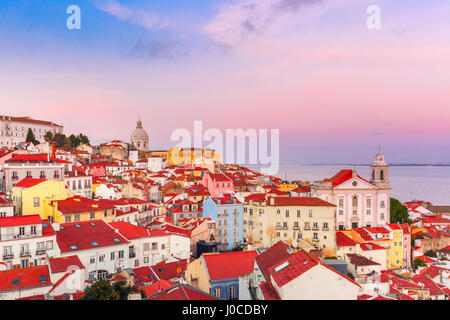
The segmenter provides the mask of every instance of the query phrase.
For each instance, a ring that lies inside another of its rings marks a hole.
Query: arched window
[[[352,201],[352,205],[353,207],[357,207],[358,205],[358,201],[357,196],[353,196]]]
[[[375,180],[375,170],[372,170],[372,180]]]
[[[380,172],[380,180],[384,180],[384,172],[382,169]]]

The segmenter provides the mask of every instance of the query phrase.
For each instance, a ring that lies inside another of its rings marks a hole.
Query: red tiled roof
[[[39,155],[31,154],[19,154],[10,159],[6,161],[7,163],[24,162],[35,162],[37,161],[42,162],[46,162],[51,161],[49,162],[63,163],[70,164],[71,162],[66,161],[56,158],[50,156],[50,157],[46,154],[37,154]]]
[[[332,182],[332,186],[335,187],[349,180],[353,177],[353,170],[340,170],[336,175],[330,178],[326,179],[323,180],[326,181],[330,181]],[[357,176],[358,178],[370,184],[372,184],[358,175]]]
[[[62,253],[108,246],[124,244],[125,243],[130,243],[123,237],[114,231],[112,227],[102,220],[94,220],[90,221],[61,224],[61,231],[56,232],[56,237],[58,245]],[[96,246],[91,242],[97,242]],[[71,248],[71,246],[75,246],[77,248]]]
[[[14,187],[23,188],[30,188],[39,184],[43,182],[47,181],[47,179],[40,179],[28,178],[24,178],[16,184],[15,183]]]
[[[278,287],[280,287],[295,279],[302,274],[317,265],[319,263],[313,259],[303,250],[299,250],[297,253],[293,254],[287,259],[269,268],[270,275],[272,276]]]
[[[269,198],[267,204],[271,206],[271,200],[273,199],[274,201],[274,206],[329,206],[334,207],[336,206],[319,198],[315,197],[273,197],[273,198]]]
[[[269,268],[274,265],[278,263],[287,259],[291,255],[288,251],[288,245],[282,241],[278,241],[275,245],[271,247],[256,257],[255,260],[258,266],[261,270],[263,274],[268,282],[270,278]]]
[[[43,125],[61,127],[62,129],[62,126],[56,124],[50,121],[40,120],[34,119],[27,116],[22,117],[4,116],[0,116],[0,119],[5,120],[10,120],[10,121],[26,123]]]
[[[169,289],[173,287],[173,282],[168,280],[160,280],[148,286],[140,288],[141,289],[144,291],[147,297],[153,296],[159,292]]]
[[[367,258],[366,257],[355,254],[347,254],[347,255],[350,259],[350,263],[355,265],[358,266],[367,266],[380,265],[380,264]]]
[[[202,254],[201,258],[205,263],[211,280],[215,280],[235,278],[252,272],[253,270],[255,257],[258,255],[256,251],[241,251],[239,252],[215,253]]]
[[[232,180],[224,174],[220,173],[209,173],[209,175],[213,181],[218,182],[232,182]]]
[[[264,202],[266,199],[266,194],[264,193],[254,193],[256,194],[252,194],[244,198],[244,201],[249,202],[247,201],[253,200],[251,201]]]
[[[363,243],[359,245],[363,251],[380,250],[386,250],[386,248],[381,246],[374,243]]]
[[[121,235],[122,235],[127,239],[147,238],[149,237],[149,233],[147,229],[142,227],[137,226],[126,222],[120,221],[116,222],[113,222],[109,223],[111,227],[115,228],[113,229],[118,229]]]
[[[342,232],[337,232],[336,235],[336,242],[338,247],[349,246],[356,246],[356,242],[352,239],[346,235]]]
[[[311,187],[305,187],[301,186],[296,188],[290,191],[293,191],[291,192],[302,193],[307,193],[311,192]]]
[[[259,286],[261,290],[264,300],[281,300],[277,292],[270,281],[268,281],[261,283]]]
[[[6,291],[13,290],[22,289],[30,287],[47,286],[51,286],[50,276],[48,266],[44,265],[45,266],[40,266],[0,271],[0,291]],[[17,279],[21,282],[16,285],[12,282]],[[43,278],[45,275],[45,279],[40,279],[41,275]]]
[[[82,263],[77,255],[72,255],[74,256],[61,257],[50,259],[49,260],[50,270],[51,268],[52,273],[64,272],[68,271],[68,268],[73,266],[77,267],[81,269],[85,269]]]
[[[47,221],[42,221],[39,215],[24,215],[26,216],[21,216],[1,217],[0,220],[0,227],[9,227],[16,226],[29,225],[40,224]]]
[[[140,287],[145,285],[148,283],[152,283],[156,281],[158,279],[152,270],[149,266],[143,266],[145,267],[141,267],[133,269],[135,282],[136,286]]]
[[[181,260],[169,263],[165,263],[165,261],[163,261],[153,266],[151,266],[152,272],[157,276],[159,280],[168,280],[180,277],[186,271],[187,265],[187,259],[183,259]],[[178,272],[178,268],[181,268],[180,272]]]
[[[182,284],[161,292],[149,298],[149,300],[219,300],[219,299],[211,295],[194,288],[187,285]]]

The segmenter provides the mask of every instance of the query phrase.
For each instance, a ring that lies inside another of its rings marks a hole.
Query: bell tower
[[[389,173],[389,166],[385,161],[384,155],[381,152],[381,147],[379,147],[379,151],[377,155],[375,157],[374,161],[371,166],[371,182],[376,186],[380,188],[390,188]]]

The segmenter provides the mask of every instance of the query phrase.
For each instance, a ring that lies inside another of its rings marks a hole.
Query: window
[[[158,249],[157,244],[158,243],[152,243],[152,250],[157,250]]]
[[[371,215],[371,211],[369,208],[366,213],[367,215]]]
[[[283,222],[283,228],[286,229],[288,228],[287,222]]]
[[[69,215],[67,216],[65,216],[65,223],[70,223],[71,221],[71,216]]]
[[[21,262],[21,267],[23,268],[27,268],[29,265],[29,260],[27,259],[23,260]]]
[[[91,256],[90,259],[90,264],[95,264],[95,256]]]
[[[325,222],[323,224],[323,229],[328,229],[328,224],[329,223]]]
[[[34,197],[34,207],[39,207],[40,205],[40,198],[38,197]]]
[[[339,210],[339,215],[343,215],[343,210]]]
[[[380,204],[380,208],[385,208],[385,201],[381,201]]]
[[[287,210],[285,211],[286,217],[289,217],[289,210]]]
[[[24,227],[20,227],[19,230],[19,235],[24,235],[25,231],[25,228]]]
[[[309,222],[305,222],[305,224],[304,228],[308,230],[309,228],[310,230],[310,227]]]
[[[352,201],[352,205],[353,207],[357,207],[358,205],[358,200],[356,196],[353,196]]]
[[[313,238],[314,240],[318,240],[318,233],[313,233]]]
[[[90,220],[95,220],[95,212],[91,212],[90,215]]]
[[[104,262],[105,258],[105,255],[100,255],[99,258],[99,262]]]
[[[149,243],[144,243],[143,247],[144,251],[149,251]]]
[[[345,199],[341,198],[339,200],[339,207],[342,208],[343,208],[344,204],[344,200]]]
[[[276,237],[280,237],[280,232],[277,232],[276,235]]]
[[[294,228],[298,229],[298,221],[295,221],[294,224]]]
[[[74,217],[74,221],[77,222],[81,221],[80,220],[80,215],[78,214],[77,213]]]
[[[115,252],[111,252],[110,259],[111,261],[115,259]]]
[[[366,203],[367,208],[370,208],[372,206],[371,202],[371,198],[367,198]]]
[[[234,286],[230,286],[229,289],[229,294],[230,294],[229,298],[231,299],[235,299],[237,298],[236,295],[236,287]]]
[[[298,218],[301,217],[301,211],[299,210],[297,210],[297,216]]]
[[[144,257],[144,263],[149,263],[149,257]]]
[[[220,288],[215,288],[214,290],[214,294],[216,297],[220,297]]]
[[[46,249],[49,250],[53,249],[53,241],[47,241],[46,244]]]
[[[311,210],[309,210],[309,217],[312,217],[313,215],[313,211]]]
[[[277,214],[280,214],[281,213],[280,209],[277,209]]]
[[[118,252],[119,254],[119,259],[120,259],[124,257],[124,251],[122,250]]]

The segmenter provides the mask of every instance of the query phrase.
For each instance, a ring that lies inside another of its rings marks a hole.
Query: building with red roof
[[[128,258],[130,242],[105,221],[101,220],[90,221],[61,224],[59,231],[56,232],[56,239],[60,256],[64,257],[77,255],[82,264],[89,270],[88,279],[92,281],[107,274],[115,273],[124,268],[129,268],[129,258]]]
[[[0,299],[5,300],[12,300],[32,296],[44,294],[50,290],[53,284],[52,283],[50,277],[49,269],[47,265],[39,266],[0,271]]]
[[[216,253],[204,253],[200,258],[195,260],[188,265],[186,273],[187,284],[222,299],[249,299],[248,283],[251,275],[254,269],[254,259],[259,254],[255,251],[236,251],[238,252]]]
[[[234,185],[233,180],[224,174],[220,173],[207,173],[203,176],[202,183],[208,190],[211,196],[215,197],[219,197],[224,193],[234,193]]]
[[[182,301],[191,300],[199,300],[203,301],[208,300],[221,300],[216,297],[185,284],[180,284],[168,289],[160,292],[150,297],[147,297],[146,300],[184,300]]]
[[[29,215],[27,216],[18,216],[4,217],[0,218],[0,245],[2,248],[2,253],[0,260],[5,264],[7,269],[24,268],[37,265],[46,264],[48,256],[53,256],[56,254],[55,247],[55,233],[49,221],[41,219],[39,215]]]
[[[330,178],[325,179],[316,183],[315,189],[318,197],[332,203],[337,206],[336,224],[338,229],[342,230],[346,230],[357,227],[369,226],[373,227],[382,226],[390,221],[390,193],[389,166],[386,162],[383,154],[380,151],[375,157],[374,161],[371,166],[371,177],[369,181],[359,176],[356,170],[346,169],[340,170],[337,174]]]

